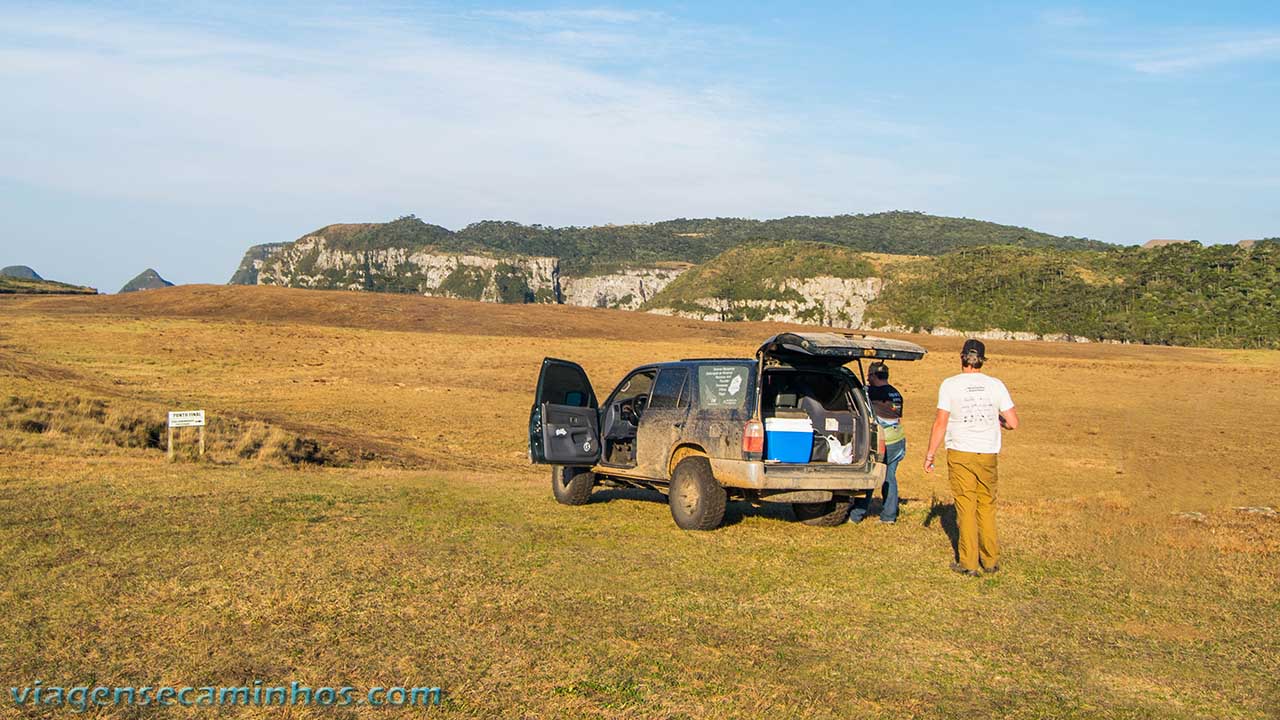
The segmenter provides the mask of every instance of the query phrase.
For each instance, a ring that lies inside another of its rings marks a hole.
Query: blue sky
[[[565,225],[715,216],[765,217],[904,209],[979,218],[1120,243],[1189,237],[1210,243],[1280,235],[1280,7],[1278,3],[844,3],[460,4],[0,3],[0,264],[30,264],[45,276],[113,291],[148,265],[175,282],[225,282],[250,244],[291,239],[330,222],[385,220],[409,213],[455,229],[484,218]]]

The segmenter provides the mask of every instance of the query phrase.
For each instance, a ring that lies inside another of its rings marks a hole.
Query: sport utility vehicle
[[[766,340],[753,359],[692,359],[643,365],[628,373],[603,403],[599,403],[585,371],[576,363],[549,357],[543,361],[529,423],[529,457],[534,463],[551,464],[553,496],[564,505],[585,505],[595,484],[652,489],[666,493],[675,524],[684,529],[710,530],[721,525],[728,499],[790,503],[797,518],[811,525],[836,525],[844,520],[853,495],[868,494],[883,483],[885,468],[878,455],[878,425],[873,421],[862,375],[862,360],[918,360],[927,352],[919,346],[905,341],[828,333],[784,333]],[[807,417],[815,427],[813,451],[807,462],[781,462],[768,459],[765,427],[769,417]],[[840,444],[853,446],[851,464],[827,463],[825,435],[834,435]],[[857,360],[858,374],[845,366]]]

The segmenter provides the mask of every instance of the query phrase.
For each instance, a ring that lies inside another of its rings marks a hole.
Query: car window
[[[658,373],[650,399],[649,405],[650,409],[669,409],[677,407],[689,374],[687,368],[664,368]]]
[[[558,361],[553,361],[545,367],[541,383],[541,401],[553,404],[581,407],[587,407],[594,399],[588,379],[579,367]]]
[[[698,367],[697,377],[699,404],[702,409],[744,409],[749,392],[751,367],[743,365],[703,365]]]
[[[654,370],[646,370],[635,373],[624,380],[617,389],[614,396],[615,402],[626,399],[649,394],[654,380]]]
[[[642,395],[647,399],[650,393],[656,373],[652,368],[636,371],[626,377],[615,389],[608,399],[606,407],[615,408],[622,403],[629,402]]]

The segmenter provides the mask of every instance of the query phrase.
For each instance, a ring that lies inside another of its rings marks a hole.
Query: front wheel
[[[551,470],[551,476],[553,495],[559,503],[567,505],[582,505],[587,503],[596,481],[595,474],[586,468],[573,466],[553,466]]]
[[[818,503],[792,503],[793,513],[797,519],[808,525],[814,526],[831,527],[839,525],[847,520],[850,507],[850,500],[846,497],[836,497],[829,501]]]
[[[714,478],[709,461],[704,457],[689,457],[680,461],[673,472],[668,492],[668,498],[672,516],[678,527],[688,530],[710,530],[719,526],[723,520],[727,501],[727,492]]]

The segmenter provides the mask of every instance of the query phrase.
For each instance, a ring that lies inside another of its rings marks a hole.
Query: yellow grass
[[[785,510],[734,505],[722,530],[701,534],[677,530],[658,496],[602,490],[582,509],[553,504],[544,472],[525,462],[525,425],[538,363],[545,354],[580,360],[603,395],[627,369],[643,362],[693,356],[748,355],[778,325],[712,324],[613,311],[259,288],[182,287],[125,296],[0,299],[0,399],[64,408],[57,431],[30,432],[0,416],[0,658],[0,682],[11,685],[284,683],[441,685],[447,703],[427,712],[456,717],[1268,717],[1278,705],[1280,519],[1234,508],[1280,506],[1275,438],[1280,437],[1280,354],[1195,349],[990,342],[991,369],[1011,387],[1025,427],[1008,437],[1001,468],[999,521],[1006,550],[1004,573],[974,582],[949,573],[951,512],[945,478],[919,470],[936,385],[954,370],[960,339],[913,337],[932,351],[922,363],[895,366],[893,381],[906,395],[909,451],[900,473],[905,504],[900,524],[816,529],[791,522]],[[167,464],[160,448],[114,442],[119,418],[197,407],[224,421],[214,459]],[[267,450],[303,437],[331,449],[335,467],[309,467]],[[294,708],[289,717],[335,714]]]

